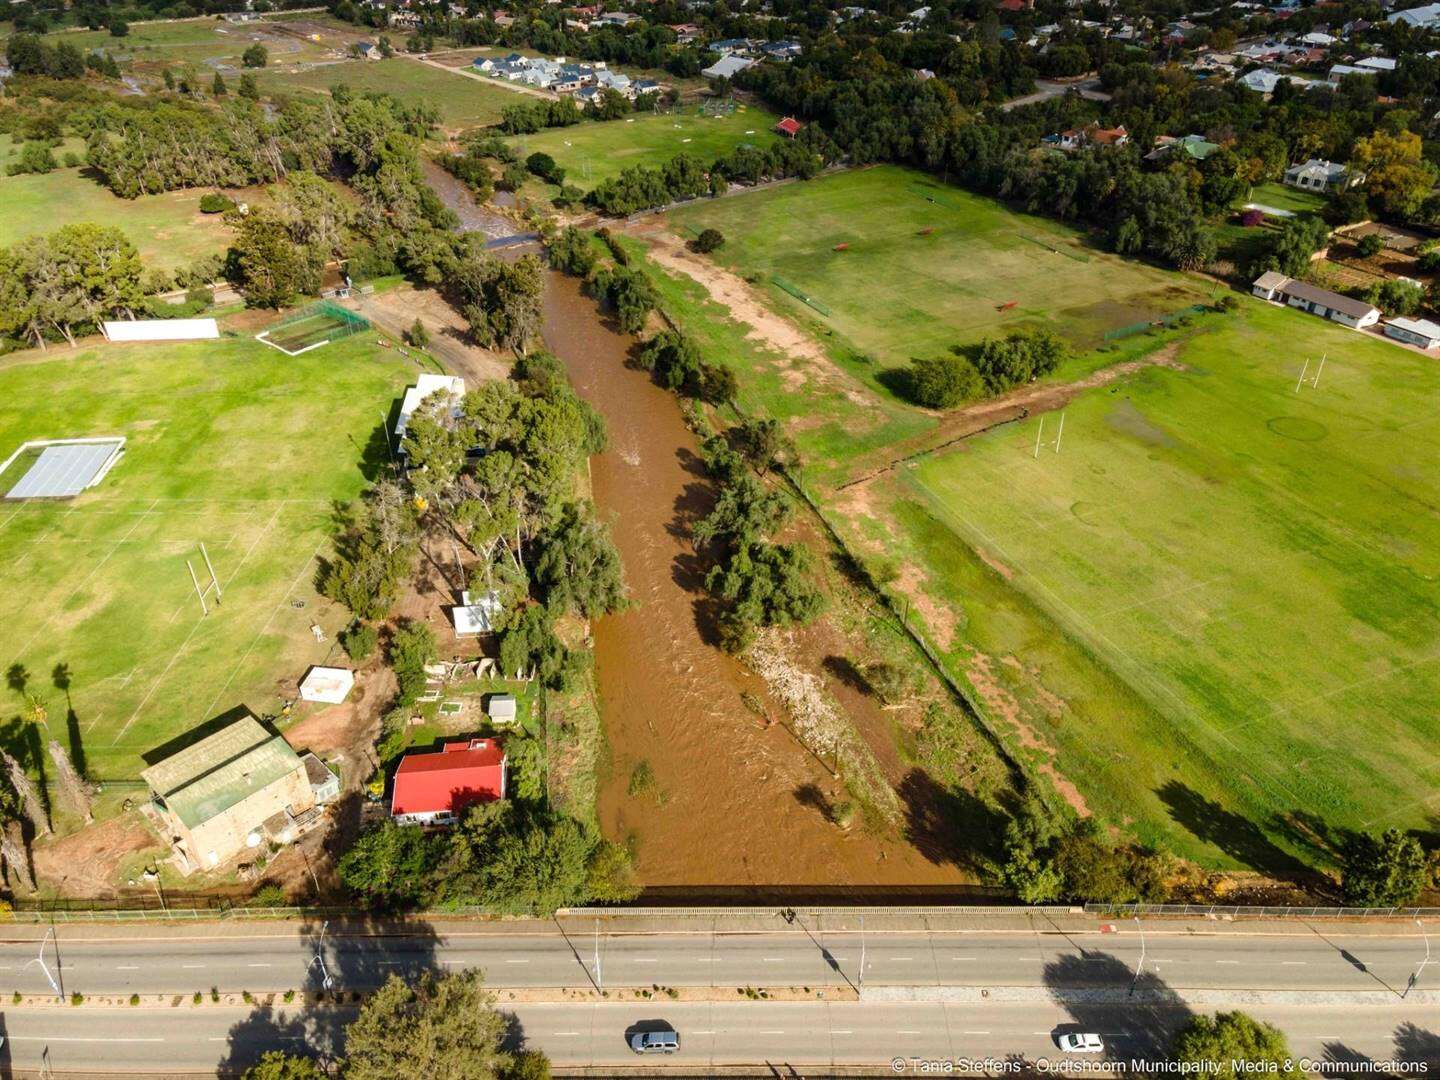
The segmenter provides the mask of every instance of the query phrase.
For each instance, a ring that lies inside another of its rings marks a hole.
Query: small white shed
[[[312,666],[300,684],[300,696],[301,700],[331,704],[343,703],[354,686],[354,672],[348,669],[334,667]]]
[[[492,590],[477,595],[467,590],[461,593],[461,603],[450,610],[452,625],[457,636],[469,636],[492,632],[502,610],[502,606],[498,593]]]

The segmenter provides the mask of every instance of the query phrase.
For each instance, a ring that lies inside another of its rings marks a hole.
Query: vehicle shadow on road
[[[229,1031],[226,1054],[220,1065],[221,1076],[239,1075],[270,1049],[311,1056],[325,1063],[332,1063],[343,1053],[345,1028],[355,1017],[364,994],[381,986],[393,975],[412,985],[426,973],[443,971],[437,955],[439,937],[428,923],[375,916],[348,916],[330,920],[310,917],[301,925],[297,950],[311,961],[292,1004],[279,998],[258,1005]]]
[[[1088,950],[1078,955],[1066,955],[1045,965],[1042,980],[1056,1002],[1066,1010],[1074,1022],[1057,1030],[1055,1034],[1089,1032],[1102,1035],[1106,1048],[1104,1056],[1111,1060],[1137,1060],[1158,1061],[1168,1059],[1174,1034],[1192,1019],[1194,1012],[1158,975],[1142,969],[1137,979],[1135,963],[1104,952]]]

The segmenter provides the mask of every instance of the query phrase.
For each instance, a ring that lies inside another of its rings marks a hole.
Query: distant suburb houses
[[[610,69],[604,62],[584,63],[568,61],[564,58],[525,57],[517,52],[501,59],[480,57],[473,62],[474,69],[493,78],[501,79],[537,89],[575,96],[583,102],[599,97],[605,90],[611,90],[631,100],[646,94],[663,92],[667,87],[651,79],[633,79],[623,73]]]

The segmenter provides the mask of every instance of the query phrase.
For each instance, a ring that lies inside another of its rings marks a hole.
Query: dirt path
[[[940,451],[990,429],[1036,414],[1061,409],[1084,391],[1111,384],[1118,379],[1149,367],[1158,366],[1184,370],[1176,358],[1181,342],[1172,342],[1144,357],[1102,368],[1074,382],[1031,384],[994,398],[984,400],[942,415],[940,425],[921,436],[886,449],[891,459],[882,465],[864,464],[861,474],[839,484],[835,490],[842,491],[864,484],[904,464]]]
[[[725,307],[733,319],[750,328],[745,337],[783,356],[782,377],[789,388],[797,391],[816,385],[840,390],[853,399],[868,396],[869,392],[835,365],[814,338],[786,318],[776,313],[762,295],[739,276],[719,266],[707,258],[690,252],[682,240],[652,220],[631,233],[648,244],[650,257],[665,269],[689,278],[703,287],[713,301]]]
[[[399,342],[402,329],[408,328],[418,318],[430,333],[431,340],[427,348],[448,370],[465,378],[471,387],[483,382],[507,377],[511,363],[499,354],[470,344],[465,320],[433,290],[417,290],[407,286],[355,298],[353,306],[379,328]]]

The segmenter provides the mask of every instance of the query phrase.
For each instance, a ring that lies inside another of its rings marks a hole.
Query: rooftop
[[[274,783],[300,766],[300,759],[283,737],[271,733],[249,714],[149,767],[141,774],[153,792],[162,798],[171,812],[191,829],[223,813],[250,795]]]

